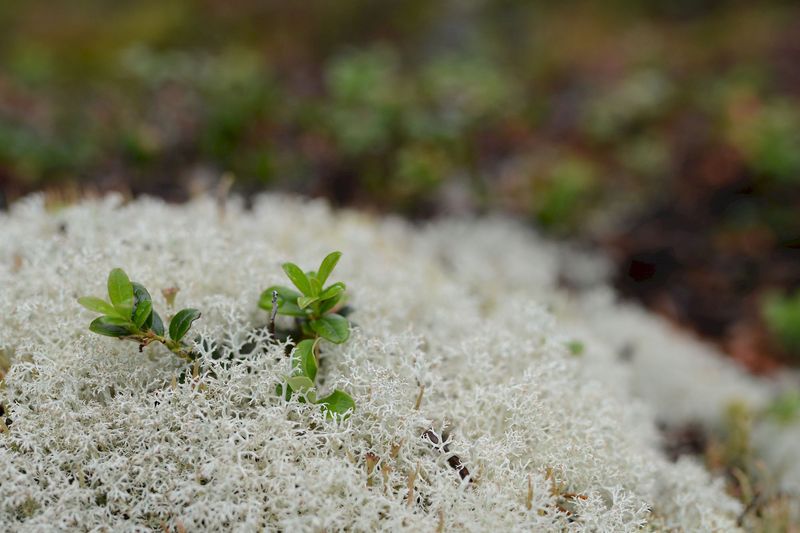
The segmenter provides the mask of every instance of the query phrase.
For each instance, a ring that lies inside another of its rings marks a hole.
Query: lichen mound
[[[685,458],[673,464],[662,455],[655,423],[658,407],[646,395],[653,388],[659,403],[671,389],[653,376],[664,369],[651,362],[680,345],[645,346],[633,364],[617,358],[621,334],[606,324],[619,307],[595,294],[578,303],[558,294],[559,251],[516,225],[501,221],[443,221],[423,227],[331,209],[321,203],[274,196],[260,197],[249,210],[233,200],[222,209],[210,199],[174,206],[148,198],[126,203],[116,196],[53,210],[37,195],[18,203],[0,217],[0,347],[12,363],[0,394],[10,424],[0,436],[0,528],[9,531],[81,530],[86,531],[255,531],[637,531],[641,530],[732,531],[741,508],[701,466]],[[310,268],[334,248],[344,253],[335,276],[348,284],[353,332],[347,344],[324,346],[319,378],[321,393],[340,387],[355,397],[356,411],[344,421],[328,420],[317,406],[282,399],[274,391],[289,370],[283,346],[272,343],[264,328],[268,316],[256,306],[262,289],[283,281],[280,264],[287,259]],[[183,362],[158,345],[140,352],[136,344],[91,334],[86,327],[93,316],[76,304],[78,295],[103,294],[106,274],[119,266],[152,291],[156,308],[167,308],[159,289],[179,286],[176,307],[198,307],[204,314],[192,329],[202,371],[196,379],[179,380]],[[690,379],[684,379],[675,400],[682,411],[695,393]],[[421,436],[430,428],[448,440],[448,452]],[[756,402],[763,392],[749,381],[737,391]],[[464,480],[447,460],[455,454],[471,474]],[[577,334],[586,351],[575,355],[568,344]],[[664,327],[648,326],[663,337]]]

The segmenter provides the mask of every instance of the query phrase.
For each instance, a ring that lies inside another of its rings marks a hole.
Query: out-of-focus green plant
[[[444,180],[452,170],[452,163],[443,149],[433,146],[409,145],[398,151],[394,169],[392,188],[398,196],[399,200],[414,200],[416,195],[430,192]]]
[[[749,99],[738,104],[739,110],[730,117],[732,139],[744,154],[753,170],[768,179],[786,183],[800,183],[800,117],[800,112],[797,105],[784,100],[770,100],[763,102],[754,95],[750,95]]]
[[[590,162],[575,156],[569,156],[556,162],[543,179],[534,182],[533,197],[533,211],[538,222],[548,228],[561,231],[573,229],[582,221],[582,215],[588,212],[591,204],[592,196],[596,189],[596,181],[595,170]]]
[[[351,52],[332,61],[326,70],[326,82],[331,98],[324,106],[323,115],[329,127],[329,131],[344,154],[353,156],[377,152],[389,148],[399,124],[400,110],[406,94],[405,81],[400,74],[398,59],[391,48],[378,47],[373,49]]]
[[[474,54],[465,55],[447,54],[433,58],[430,63],[424,66],[420,75],[420,90],[424,99],[430,103],[436,122],[454,138],[469,133],[472,128],[484,126],[520,112],[524,107],[524,103],[517,80],[510,76],[498,63]]]
[[[762,315],[769,330],[782,347],[795,357],[800,356],[800,289],[792,295],[771,294],[766,297],[762,304]]]
[[[776,398],[767,406],[765,413],[767,416],[781,424],[788,424],[797,419],[800,414],[800,391],[794,390],[783,393]]]
[[[586,122],[587,133],[597,140],[611,142],[626,137],[634,126],[646,122],[652,122],[667,111],[667,105],[673,91],[669,80],[662,71],[650,68],[635,71],[615,85],[608,88],[595,98],[587,99]]]

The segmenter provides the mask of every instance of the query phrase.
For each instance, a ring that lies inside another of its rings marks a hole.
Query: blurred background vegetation
[[[179,201],[218,187],[223,175],[235,176],[234,190],[247,195],[269,189],[329,198],[335,204],[420,217],[500,211],[524,218],[550,234],[602,247],[616,262],[618,288],[717,343],[756,372],[800,362],[800,76],[800,9],[792,3],[711,0],[637,1],[408,0],[400,3],[370,0],[284,2],[248,0],[31,0],[0,3],[0,205],[36,190],[86,193],[116,190]]]

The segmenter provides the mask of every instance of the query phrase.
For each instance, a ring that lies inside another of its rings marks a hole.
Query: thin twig
[[[528,489],[526,501],[526,506],[527,510],[532,510],[533,492],[532,477],[529,473],[528,478]]]
[[[416,466],[416,470],[408,475],[408,479],[407,483],[408,487],[408,495],[407,504],[409,508],[413,507],[415,500],[414,493],[414,489],[416,478],[419,474],[420,468],[420,463],[418,462]]]
[[[462,480],[469,478],[469,483],[473,482],[469,471],[463,464],[461,460],[457,455],[453,454],[447,458],[448,464],[457,471]],[[443,444],[441,439],[432,428],[425,431],[422,436],[428,439],[430,443],[444,453],[449,453],[450,449],[449,444],[445,443]]]
[[[269,334],[274,338],[275,332],[275,321],[277,313],[278,308],[277,303],[278,298],[278,294],[276,290],[272,290],[272,307],[269,320],[268,329]]]
[[[420,408],[423,397],[425,387],[423,386],[425,385],[420,385],[420,387],[418,395],[415,402],[414,409],[418,411]]]
[[[747,516],[749,514],[760,504],[761,497],[761,493],[756,493],[737,518],[737,526],[742,527]]]

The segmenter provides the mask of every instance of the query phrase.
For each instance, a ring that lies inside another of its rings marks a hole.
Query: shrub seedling
[[[318,399],[313,389],[318,368],[318,352],[321,338],[340,345],[348,339],[350,324],[345,317],[335,312],[342,304],[346,287],[344,283],[337,282],[325,287],[326,282],[341,257],[341,252],[332,252],[324,258],[318,270],[305,272],[293,263],[285,263],[282,267],[287,276],[298,290],[283,286],[271,286],[260,295],[259,306],[270,313],[271,323],[276,314],[294,317],[304,338],[297,344],[292,353],[292,375],[286,378],[286,395],[288,399],[293,391],[305,396],[305,401],[322,405],[329,415],[345,415],[356,406],[350,395],[338,389],[326,397]],[[279,385],[279,395],[284,392]]]
[[[285,262],[282,267],[287,276],[298,290],[283,286],[272,286],[265,290],[260,297],[259,306],[269,312],[273,310],[272,304],[274,293],[277,293],[277,314],[296,318],[304,338],[314,338],[318,336],[337,344],[345,342],[349,337],[349,323],[345,317],[335,312],[343,301],[346,285],[339,281],[324,288],[325,283],[341,257],[341,252],[334,252],[325,257],[317,271],[303,272],[296,264]]]
[[[141,349],[153,342],[160,342],[176,355],[189,362],[194,360],[194,354],[182,340],[189,330],[193,322],[201,316],[198,310],[190,308],[184,309],[175,314],[170,321],[167,336],[163,322],[159,314],[153,309],[151,295],[143,285],[131,281],[126,273],[120,268],[115,268],[110,273],[108,279],[108,301],[96,297],[88,296],[78,298],[78,302],[87,309],[103,314],[91,322],[89,329],[95,333],[107,336],[133,340],[139,343]]]

